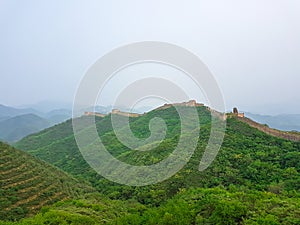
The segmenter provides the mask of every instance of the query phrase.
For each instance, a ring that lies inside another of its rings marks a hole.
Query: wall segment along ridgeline
[[[234,117],[240,121],[247,123],[248,125],[261,131],[267,134],[277,137],[293,141],[300,141],[300,133],[289,132],[277,130],[256,122],[246,117],[244,117],[244,113],[242,113],[238,112],[237,108],[233,108],[233,113],[229,113],[225,116],[222,114],[208,107],[205,107],[212,113],[213,113],[222,119],[226,119],[226,117]],[[189,100],[191,101],[181,103],[167,104],[165,104],[153,110],[161,110],[169,108],[173,106],[188,106],[193,107],[204,106],[204,104],[200,103],[198,103],[194,100]],[[111,114],[115,114],[123,116],[133,117],[137,117],[141,116],[145,114],[132,113],[128,112],[123,112],[117,109],[113,109],[111,113]],[[104,114],[103,114],[95,112],[85,112],[85,114],[83,115],[89,116],[93,116],[104,117],[108,115]]]
[[[293,141],[300,141],[300,134],[294,133],[295,132],[290,132],[282,131],[271,128],[270,128],[267,126],[256,122],[246,117],[236,117],[238,120],[246,123],[252,127],[257,129],[267,134],[277,137]]]

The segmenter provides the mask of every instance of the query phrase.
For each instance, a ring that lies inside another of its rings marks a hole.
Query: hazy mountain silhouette
[[[265,115],[255,114],[247,112],[246,115],[248,117],[259,123],[266,124],[270,127],[281,130],[290,131],[300,131],[300,114],[283,114],[271,116],[269,115]]]

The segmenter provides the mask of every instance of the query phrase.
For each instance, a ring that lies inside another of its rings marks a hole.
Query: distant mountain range
[[[30,135],[28,134],[34,133],[43,129],[51,126],[52,124],[51,122],[44,118],[38,116],[34,114],[23,114],[25,115],[21,115],[10,118],[0,122],[0,138],[8,142],[14,142],[19,140],[25,136]]]
[[[35,133],[49,127],[61,122],[65,121],[71,117],[71,110],[65,109],[60,109],[52,110],[48,112],[42,112],[32,108],[17,108],[1,105],[0,106],[0,140],[10,143],[15,142],[30,134]]]
[[[299,131],[300,133],[300,114],[283,114],[271,116],[269,115],[265,115],[255,114],[247,112],[246,114],[245,112],[245,116],[259,123],[263,124],[267,124],[269,127],[281,130],[288,131]]]
[[[43,102],[35,105],[29,105],[25,108],[19,108],[2,105],[0,103],[0,140],[9,143],[13,143],[19,140],[28,135],[35,133],[71,118],[72,116],[72,109],[71,104],[61,104],[49,103],[49,106],[47,106],[47,102]],[[105,106],[98,106],[94,107],[89,107],[81,109],[77,114],[81,115],[86,111],[95,111],[100,112],[105,114],[110,113],[113,107],[111,106],[103,107]],[[55,107],[64,106],[67,108],[53,108]]]
[[[0,104],[0,118],[10,118],[21,115],[33,113],[32,114],[40,115],[40,112],[32,108],[16,108],[3,105]]]
[[[12,143],[17,141],[30,134],[38,132],[44,129],[69,119],[72,115],[71,104],[57,104],[51,103],[49,107],[46,102],[34,105],[29,105],[25,108],[18,108],[6,106],[0,104],[0,140],[5,142]],[[300,114],[285,114],[274,116],[254,114],[249,112],[244,114],[251,119],[259,123],[266,124],[270,127],[281,130],[288,131],[300,131]],[[89,107],[81,109],[78,115],[82,114],[86,111],[94,111],[106,114],[110,112],[115,107],[111,106],[97,106],[95,107]],[[134,112],[141,113],[148,111],[152,108],[150,107],[136,108]],[[130,111],[130,109],[123,107],[116,107],[124,111]],[[54,107],[58,107],[61,106],[67,108],[51,108]]]

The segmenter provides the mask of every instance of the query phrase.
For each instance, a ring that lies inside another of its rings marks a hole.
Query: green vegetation
[[[160,206],[156,208],[150,208],[146,210],[141,214],[135,213],[130,214],[117,219],[117,224],[188,224],[263,224],[300,224],[300,198],[296,197],[292,198],[284,196],[280,196],[270,193],[255,191],[250,191],[246,192],[239,190],[232,185],[229,191],[219,188],[181,190],[177,195]]]
[[[111,200],[98,194],[93,193],[84,196],[80,199],[67,200],[65,201],[56,203],[50,207],[43,207],[40,213],[33,217],[24,219],[20,221],[16,222],[0,222],[0,225],[4,224],[7,225],[24,225],[57,224],[79,224],[77,225],[86,224],[110,224],[117,220],[118,218],[132,214],[139,213],[143,212],[146,208],[146,207],[136,202],[132,201],[127,201]]]
[[[223,145],[217,157],[210,167],[202,173],[198,171],[199,162],[206,146],[210,130],[210,114],[205,107],[198,107],[199,117],[201,125],[201,133],[197,149],[187,165],[173,177],[161,183],[144,187],[129,187],[113,183],[96,174],[85,161],[78,149],[72,131],[72,125],[70,120],[66,122],[30,136],[18,142],[16,146],[56,166],[80,179],[88,180],[99,191],[115,199],[127,199],[134,198],[143,203],[157,205],[176,194],[180,188],[199,187],[213,187],[221,185],[227,187],[232,184],[247,188],[266,191],[277,186],[279,190],[300,190],[299,174],[300,144],[270,136],[253,128],[248,125],[233,118],[227,119],[227,129]],[[112,129],[110,117],[97,118],[97,126],[99,134],[105,145],[110,152],[121,160],[136,165],[145,165],[157,162],[172,152],[177,143],[180,132],[180,122],[174,107],[165,110],[153,111],[141,117],[131,119],[131,128],[135,135],[141,138],[147,137],[150,133],[148,126],[151,118],[160,117],[166,122],[168,130],[165,140],[157,147],[151,151],[132,151],[119,142]],[[153,201],[153,196],[160,195],[158,202]],[[80,119],[88,119],[86,116]]]
[[[73,134],[71,120],[47,129],[39,133],[31,135],[18,142],[15,146],[55,166],[72,175],[81,181],[90,183],[100,194],[86,195],[81,195],[70,200],[57,203],[49,207],[44,208],[34,217],[21,220],[18,224],[168,224],[300,224],[300,218],[300,175],[300,142],[294,142],[270,136],[233,117],[227,120],[227,128],[224,142],[217,157],[207,170],[198,172],[199,163],[206,146],[210,132],[210,112],[204,107],[197,107],[201,126],[201,132],[197,147],[194,154],[187,164],[176,174],[171,178],[160,183],[143,187],[131,187],[117,184],[109,181],[94,172],[85,161],[77,147]],[[146,138],[150,135],[149,122],[154,116],[163,118],[167,126],[166,138],[156,147],[150,151],[132,151],[119,142],[112,129],[111,117],[96,118],[96,124],[99,135],[107,148],[114,156],[123,161],[135,165],[147,165],[155,163],[167,157],[174,149],[177,144],[180,133],[180,120],[174,108],[152,111],[140,117],[130,119],[130,125],[133,132],[138,138]],[[91,119],[86,116],[77,119],[86,120]],[[151,144],[141,148],[151,149]]]
[[[168,224],[172,225],[177,224],[214,224],[218,225],[229,224],[245,224],[252,225],[263,224],[286,225],[293,224],[298,225],[300,222],[300,198],[286,194],[282,195],[277,195],[269,192],[251,191],[246,192],[231,185],[228,191],[223,188],[193,188],[188,190],[182,189],[172,198],[163,203],[158,207],[148,207],[133,201],[128,201],[110,200],[95,194],[91,195],[84,199],[78,200],[69,200],[57,203],[50,207],[43,208],[39,214],[34,217],[22,220],[16,223],[0,222],[0,225],[31,225],[54,224],[111,224],[134,224],[138,225],[149,224],[153,225],[160,224]]]
[[[35,213],[45,205],[50,205],[58,201],[78,196],[84,192],[94,190],[87,185],[82,185],[76,180],[70,177],[63,172],[54,167],[12,147],[0,142],[0,188],[0,219],[5,220],[16,220]]]

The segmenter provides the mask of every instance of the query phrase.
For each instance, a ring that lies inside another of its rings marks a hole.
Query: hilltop
[[[94,190],[86,184],[82,184],[62,171],[22,151],[16,149],[4,143],[0,142],[0,202],[0,220],[17,220],[24,217],[32,215],[39,211],[43,206],[50,205],[56,202],[78,196],[85,192]]]

